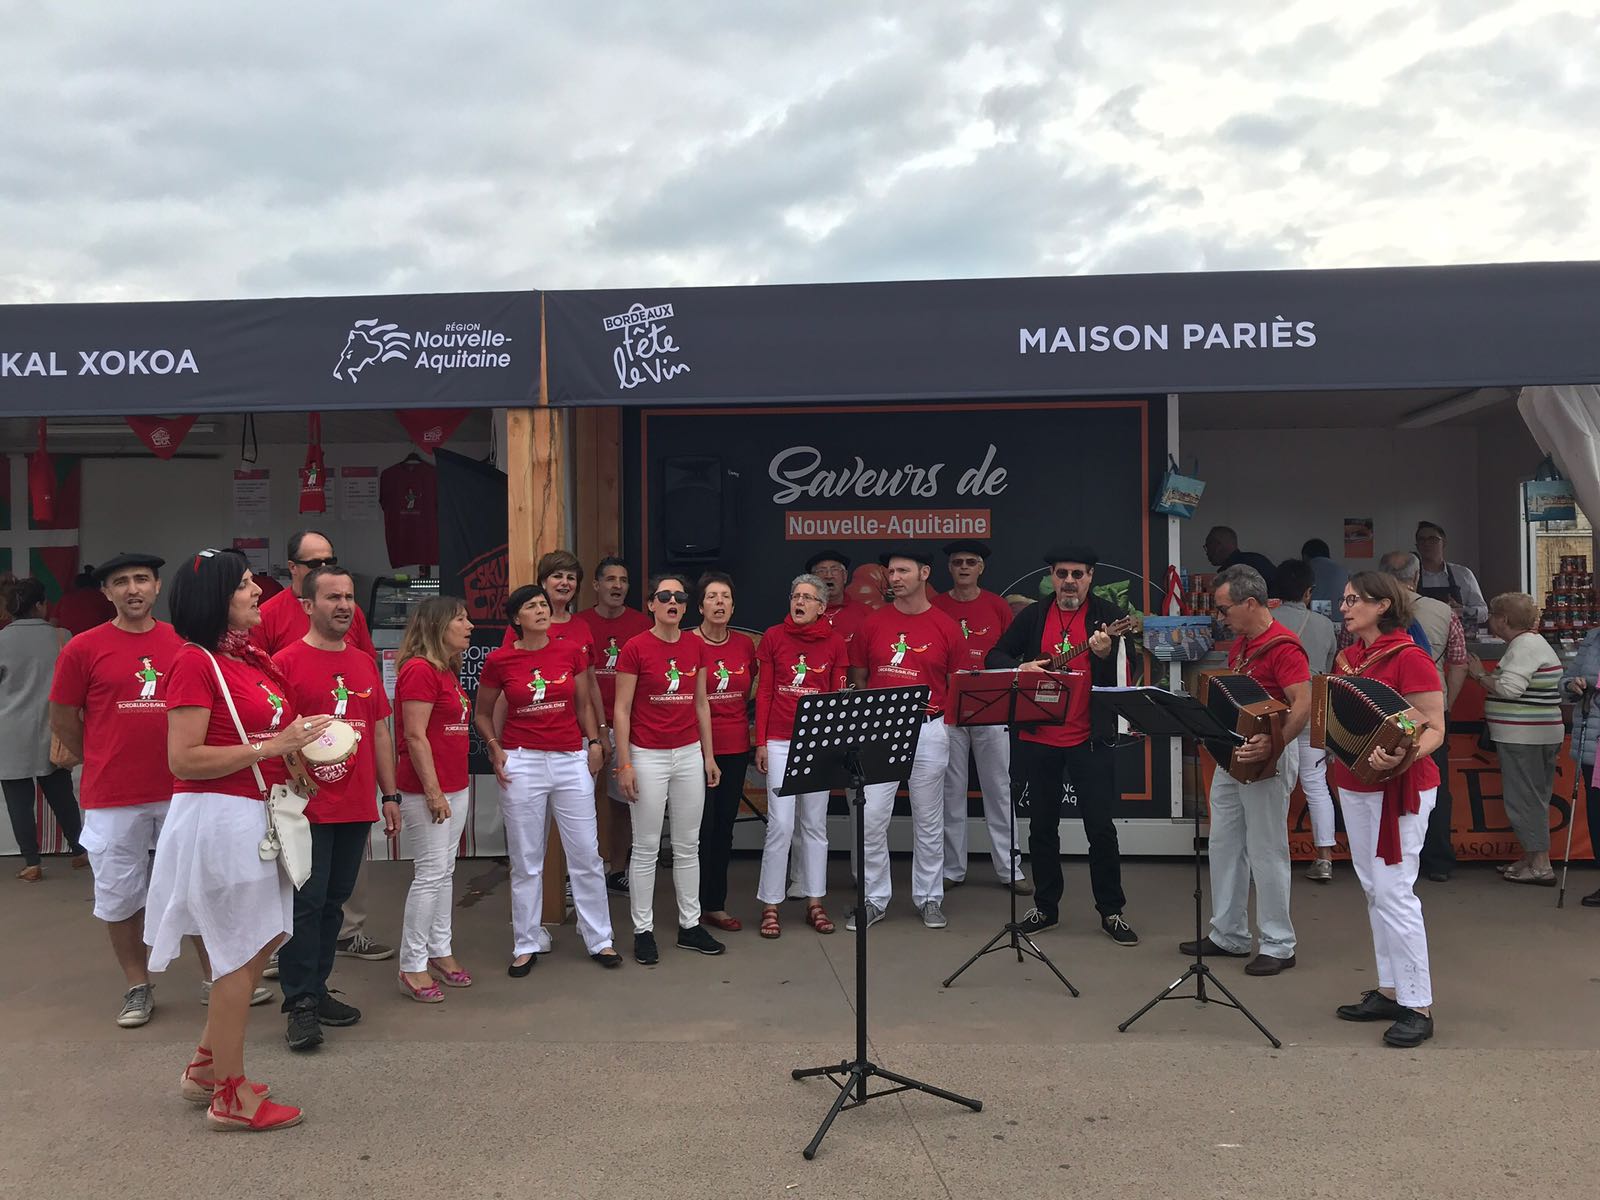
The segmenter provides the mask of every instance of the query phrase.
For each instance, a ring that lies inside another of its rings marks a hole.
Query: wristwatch
[[[399,804],[403,801],[400,793],[381,795],[381,803],[392,803]]]

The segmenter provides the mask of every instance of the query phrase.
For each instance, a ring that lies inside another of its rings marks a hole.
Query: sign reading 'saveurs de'
[[[512,406],[534,402],[538,393],[539,299],[535,292],[106,305],[0,306],[0,415],[57,415],[423,407]]]

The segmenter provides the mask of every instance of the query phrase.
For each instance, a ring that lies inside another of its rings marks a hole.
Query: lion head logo
[[[408,358],[411,347],[411,334],[402,330],[394,323],[382,323],[375,318],[355,321],[347,337],[347,341],[333,372],[334,378],[355,382],[360,371],[373,363]]]

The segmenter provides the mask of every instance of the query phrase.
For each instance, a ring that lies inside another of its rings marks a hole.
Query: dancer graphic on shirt
[[[726,692],[731,678],[731,673],[722,659],[717,659],[714,674],[718,681],[715,691],[720,692]]]
[[[669,658],[666,676],[669,682],[665,692],[669,694],[677,693],[681,680],[681,672],[677,666],[677,658]]]
[[[274,694],[265,681],[258,681],[257,686],[266,693],[267,700],[273,711],[272,717],[268,727],[274,729],[279,727],[282,719],[284,703],[283,698]]]
[[[147,656],[141,658],[141,669],[135,672],[135,678],[141,681],[142,685],[138,698],[142,700],[154,699],[158,680],[165,674],[154,669],[152,659]]]
[[[335,686],[330,692],[336,702],[331,715],[337,718],[344,718],[347,714],[348,701],[353,696],[360,699],[365,699],[371,697],[371,689],[353,693],[346,687],[343,674],[334,674]]]
[[[793,675],[790,686],[803,687],[808,671],[811,669],[804,654],[800,654],[792,669]]]

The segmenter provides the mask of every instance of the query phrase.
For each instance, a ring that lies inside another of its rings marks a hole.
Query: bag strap
[[[225,677],[217,660],[210,651],[200,647],[211,662],[225,703],[233,720],[242,744],[248,747],[252,745],[238,713]],[[268,789],[258,764],[252,760],[251,769],[263,799],[268,795]]]
[[[1236,665],[1235,670],[1248,674],[1247,668],[1255,662],[1268,650],[1278,644],[1298,641],[1290,636],[1280,635],[1270,639],[1252,648],[1249,654]],[[1296,646],[1305,654],[1303,643]]]
[[[1402,652],[1409,646],[1414,647],[1416,643],[1408,641],[1396,644],[1379,653],[1364,660],[1359,668],[1351,668],[1346,651],[1340,651],[1336,663],[1336,669],[1342,674],[1350,676],[1365,676],[1370,669]]]

